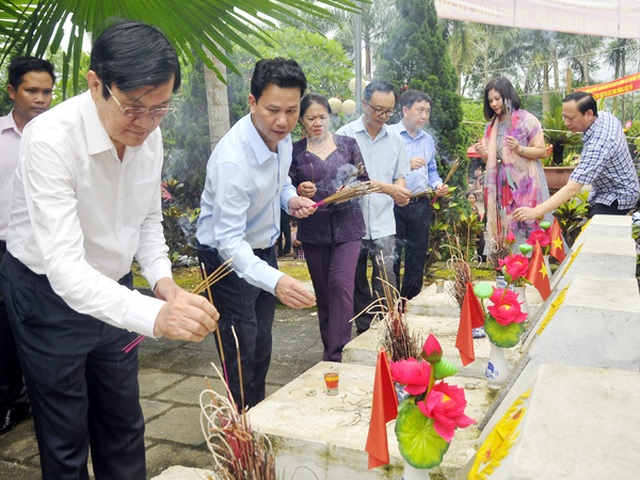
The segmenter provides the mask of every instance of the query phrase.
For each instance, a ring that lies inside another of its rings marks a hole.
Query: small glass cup
[[[324,372],[324,380],[327,388],[326,393],[327,395],[332,396],[338,395],[339,391],[338,387],[339,381],[339,372],[335,371]]]
[[[443,293],[444,291],[444,280],[442,279],[438,279],[435,281],[436,285],[436,293]]]

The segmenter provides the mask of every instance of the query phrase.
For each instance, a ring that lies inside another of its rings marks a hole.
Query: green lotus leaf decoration
[[[520,323],[513,323],[508,326],[500,325],[491,315],[487,315],[484,324],[484,329],[490,340],[494,344],[499,347],[506,348],[511,348],[518,344],[521,336],[525,329],[524,322]]]
[[[398,440],[399,450],[403,458],[412,466],[419,469],[429,469],[437,466],[442,462],[443,458],[449,447],[449,443],[442,438],[435,430],[433,419],[427,417],[421,412],[412,399],[407,399],[400,404],[398,415],[396,420],[395,431]]]

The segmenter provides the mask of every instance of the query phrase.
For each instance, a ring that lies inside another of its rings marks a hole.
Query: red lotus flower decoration
[[[493,294],[490,298],[493,305],[486,307],[491,316],[495,319],[497,323],[503,326],[508,326],[514,323],[521,323],[525,321],[527,317],[527,314],[521,310],[521,304],[518,300],[517,294],[513,291],[509,289],[495,289]]]

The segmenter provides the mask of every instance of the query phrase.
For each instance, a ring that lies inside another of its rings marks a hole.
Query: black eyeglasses
[[[149,109],[138,107],[123,107],[111,90],[108,85],[105,84],[105,86],[117,105],[121,110],[123,115],[129,118],[137,119],[149,114],[153,120],[161,120],[168,114],[176,111],[176,109],[172,107],[168,107]]]
[[[397,111],[394,109],[385,109],[380,107],[376,107],[372,106],[369,102],[366,102],[369,107],[376,115],[381,116],[391,116]]]

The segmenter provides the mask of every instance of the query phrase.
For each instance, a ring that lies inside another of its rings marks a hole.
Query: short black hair
[[[173,93],[179,89],[181,81],[180,64],[174,47],[165,35],[156,27],[138,21],[124,20],[119,21],[102,32],[95,41],[91,53],[90,67],[103,82],[103,96],[106,100],[110,95],[106,88],[115,84],[119,90],[126,92],[150,86],[156,87],[167,83],[173,79]]]
[[[332,110],[327,98],[321,94],[315,93],[308,93],[302,97],[300,105],[300,118],[302,118],[309,107],[314,103],[324,106],[327,110],[330,115]]]
[[[268,86],[272,84],[280,88],[299,88],[301,97],[303,96],[307,87],[307,80],[300,65],[294,60],[279,57],[271,59],[263,59],[258,61],[255,65],[251,80],[250,92],[257,102],[260,97]]]
[[[563,98],[562,103],[565,103],[571,101],[575,101],[578,109],[583,115],[587,113],[591,109],[596,117],[597,115],[597,103],[593,96],[589,93],[581,91],[577,91],[569,94]]]
[[[364,88],[363,98],[366,102],[370,101],[374,93],[377,91],[388,93],[390,92],[394,94],[394,100],[397,100],[397,95],[394,88],[390,83],[383,80],[373,80]]]
[[[486,120],[491,120],[495,115],[495,113],[489,104],[488,97],[490,90],[495,90],[501,95],[506,111],[510,102],[511,110],[518,110],[521,106],[521,101],[515,89],[509,80],[503,77],[499,77],[490,81],[486,86],[484,90],[484,104],[483,111]]]
[[[14,57],[8,68],[9,77],[8,82],[16,91],[22,82],[24,75],[30,72],[46,72],[52,77],[52,83],[55,83],[54,65],[50,62],[46,60],[38,58],[25,56]]]
[[[402,93],[399,100],[399,104],[401,109],[405,107],[410,108],[414,103],[418,102],[427,101],[431,106],[432,102],[431,97],[426,93],[418,90],[409,89]]]

